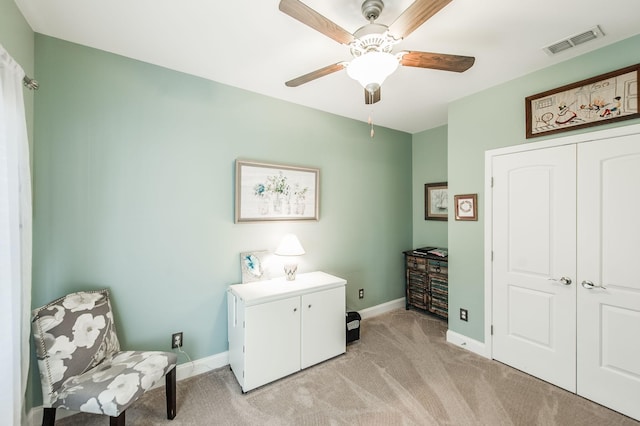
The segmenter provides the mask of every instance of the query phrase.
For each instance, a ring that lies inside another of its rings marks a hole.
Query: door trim
[[[493,344],[491,332],[492,320],[492,298],[493,284],[492,280],[493,274],[492,265],[493,230],[491,218],[493,217],[492,168],[493,157],[506,154],[529,151],[565,145],[574,144],[629,135],[640,134],[640,123],[626,126],[552,139],[530,143],[523,140],[521,144],[485,151],[484,214],[484,328],[484,352],[480,354],[489,359],[493,359]]]

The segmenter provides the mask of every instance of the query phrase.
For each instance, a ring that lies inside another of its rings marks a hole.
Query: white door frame
[[[493,350],[491,330],[492,322],[492,292],[493,288],[492,251],[493,244],[492,237],[493,233],[492,220],[493,214],[492,207],[493,203],[492,184],[492,161],[494,156],[527,151],[604,139],[640,133],[640,124],[631,125],[559,138],[530,143],[525,141],[521,144],[492,150],[485,151],[484,218],[484,335],[484,353],[480,354],[493,360]]]

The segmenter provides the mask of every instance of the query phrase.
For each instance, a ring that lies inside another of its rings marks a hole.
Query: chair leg
[[[117,417],[110,417],[110,426],[125,426],[125,411],[124,411]]]
[[[55,422],[56,410],[56,408],[44,408],[43,418],[42,422],[42,426],[53,426]]]
[[[176,415],[176,366],[167,373],[165,378],[166,382],[166,395],[167,417],[169,419],[174,419]]]

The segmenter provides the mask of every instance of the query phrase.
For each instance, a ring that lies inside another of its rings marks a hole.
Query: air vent
[[[573,47],[573,46],[568,40],[564,40],[560,42],[559,42],[547,47],[543,50],[547,51],[547,53],[552,54],[556,54],[560,52]]]
[[[582,33],[568,37],[551,45],[542,49],[549,55],[554,55],[558,53],[584,43],[604,36],[604,34],[598,25],[595,27]]]

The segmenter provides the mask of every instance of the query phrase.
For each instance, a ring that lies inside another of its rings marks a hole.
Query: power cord
[[[180,353],[184,354],[189,361],[189,362],[193,364],[193,362],[191,358],[190,357],[187,352],[182,349],[182,346],[178,346],[177,348]]]
[[[191,365],[191,371],[193,372],[195,369],[195,363],[190,357],[187,352],[182,349],[182,346],[178,346],[177,348],[173,348],[178,350],[178,352],[184,354],[188,360],[188,361]],[[201,364],[203,365],[209,369],[209,371],[212,371],[220,367],[214,367],[210,365],[205,364]]]
[[[178,352],[185,355],[191,365],[192,372],[195,368],[195,365],[193,361],[190,357],[187,352],[182,349],[182,345],[178,346],[177,345]]]

